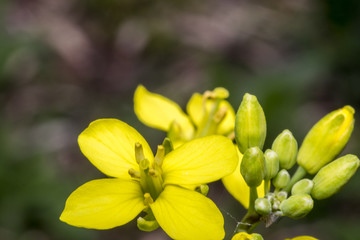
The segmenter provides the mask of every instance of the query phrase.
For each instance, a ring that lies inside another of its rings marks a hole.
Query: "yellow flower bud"
[[[313,206],[313,201],[310,195],[306,194],[299,194],[290,197],[282,202],[280,205],[280,210],[282,211],[283,215],[294,219],[298,219],[303,217],[305,216],[312,210]]]
[[[281,170],[282,169],[289,169],[294,165],[296,161],[296,157],[298,150],[298,145],[296,140],[292,134],[289,130],[284,130],[282,133],[277,136],[272,145],[272,150],[276,152],[279,158],[279,162]]]
[[[358,168],[360,164],[360,160],[354,155],[349,154],[342,157],[330,163],[321,169],[320,170],[313,179],[314,185],[311,193],[312,197],[319,200],[327,198],[338,192],[344,184],[346,184],[349,180],[354,174]]]
[[[251,238],[252,236],[251,240],[264,240],[262,236],[261,235],[257,233],[253,233],[252,235],[251,233]]]
[[[313,174],[317,173],[320,169],[335,158],[342,150],[350,138],[354,125],[354,109],[350,106],[345,106],[342,108],[334,111],[328,114],[313,126],[306,136],[299,150],[297,158],[298,164],[304,168],[308,173]]]
[[[284,240],[319,240],[315,238],[310,236],[299,236],[294,238],[288,239],[288,238]]]
[[[294,184],[291,190],[291,194],[293,195],[302,194],[310,194],[313,188],[314,184],[312,180],[308,179],[302,179]]]
[[[254,147],[258,147],[262,150],[266,135],[266,121],[265,116],[263,110],[261,106],[257,100],[256,96],[246,93],[243,98],[236,115],[235,124],[235,136],[240,152],[243,153],[249,148]]]
[[[270,201],[266,198],[259,198],[255,200],[255,209],[258,214],[263,215],[267,215],[271,213],[272,207]]]
[[[256,187],[260,185],[264,178],[265,174],[265,166],[263,152],[257,147],[252,147],[245,151],[245,152],[243,156],[240,168],[241,175],[242,175],[245,181],[249,187]]]
[[[264,154],[265,162],[265,180],[269,180],[275,177],[279,170],[279,158],[276,152],[272,150],[268,149],[269,150],[266,150]]]
[[[290,180],[290,175],[287,170],[283,169],[282,170],[278,172],[278,173],[272,181],[273,184],[276,188],[281,189],[285,187],[286,187]]]
[[[249,234],[245,232],[242,232],[235,234],[231,240],[263,240],[263,237],[259,234],[255,233],[251,234]]]

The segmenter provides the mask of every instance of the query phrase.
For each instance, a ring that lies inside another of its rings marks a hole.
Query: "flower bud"
[[[209,186],[207,184],[203,184],[195,188],[195,192],[196,191],[200,193],[205,196],[207,196],[207,195],[209,191]]]
[[[282,170],[278,172],[278,173],[272,181],[272,182],[275,187],[276,188],[281,189],[285,187],[286,187],[290,180],[290,175],[287,170],[283,169]]]
[[[346,184],[349,180],[354,174],[358,168],[360,164],[359,159],[354,155],[349,154],[342,157],[330,163],[321,169],[320,170],[313,179],[314,186],[311,193],[312,197],[319,200],[327,198],[338,192],[344,184]]]
[[[299,194],[290,197],[282,202],[280,205],[280,210],[282,211],[283,215],[294,219],[298,219],[303,217],[309,213],[312,210],[313,206],[313,200],[310,195],[306,194]]]
[[[147,219],[148,216],[145,216],[145,218],[141,217],[140,216],[137,220],[137,226],[140,230],[149,232],[152,231],[156,230],[159,226],[158,222],[154,219]]]
[[[267,215],[271,213],[272,207],[270,201],[266,198],[257,198],[255,201],[255,209],[258,214],[263,215]]]
[[[249,187],[256,187],[260,185],[264,178],[265,174],[265,166],[263,152],[257,147],[252,147],[245,151],[245,152],[243,156],[240,168],[241,175],[242,175],[245,181]]]
[[[214,93],[215,98],[225,99],[229,97],[229,93],[228,90],[222,87],[218,87],[213,90],[213,95]]]
[[[296,140],[292,134],[289,130],[284,130],[282,133],[277,136],[272,145],[272,150],[276,152],[279,158],[279,164],[281,169],[290,169],[295,163],[298,150],[298,145]]]
[[[276,198],[281,202],[287,198],[288,194],[286,191],[281,191],[276,194]]]
[[[259,234],[257,233],[249,234],[245,232],[242,232],[235,234],[232,238],[231,240],[263,240],[263,237]]]
[[[251,240],[264,240],[262,236],[261,235],[257,233],[253,233],[252,235],[251,233]]]
[[[294,184],[291,190],[291,194],[293,195],[302,194],[310,194],[313,188],[314,184],[312,180],[308,179],[302,179]]]
[[[304,168],[308,173],[313,174],[317,173],[320,169],[335,158],[342,150],[350,138],[354,125],[354,109],[350,106],[345,106],[342,108],[334,111],[328,114],[313,126],[306,136],[299,150],[297,158],[298,164]]]
[[[295,237],[290,239],[288,238],[284,240],[319,240],[315,238],[310,236],[297,236],[299,237]]]
[[[275,177],[279,170],[279,160],[278,156],[276,152],[269,149],[267,150],[266,150],[264,154],[265,162],[265,180],[269,180]]]
[[[236,115],[235,122],[235,136],[240,152],[243,153],[249,148],[254,147],[258,147],[262,150],[266,135],[266,121],[265,116],[263,110],[261,106],[257,100],[256,96],[246,93],[243,98]]]

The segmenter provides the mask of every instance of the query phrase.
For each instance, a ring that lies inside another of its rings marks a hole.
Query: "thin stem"
[[[205,117],[203,120],[203,121],[198,129],[196,137],[200,137],[206,136],[214,133],[214,129],[216,126],[214,122],[214,117],[219,107],[219,105],[221,101],[221,99],[216,99],[208,115],[207,113]],[[206,101],[204,104],[204,111],[206,114]]]
[[[296,171],[292,177],[289,183],[283,190],[287,192],[289,192],[294,184],[304,177],[307,173],[305,169],[303,167],[299,166],[298,167]]]
[[[256,213],[255,208],[255,201],[258,197],[257,191],[256,187],[251,187],[250,190],[250,198],[248,211],[247,213],[241,221],[236,230],[236,232],[244,232],[244,231],[249,233],[259,224],[260,220],[260,215]]]

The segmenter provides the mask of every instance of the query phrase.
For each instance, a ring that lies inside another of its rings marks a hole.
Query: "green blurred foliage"
[[[299,143],[313,124],[328,112],[348,104],[360,111],[360,3],[354,0],[290,1],[186,1],[112,0],[50,1],[2,0],[0,4],[0,127],[0,239],[58,239],[168,239],[161,230],[151,233],[142,233],[136,229],[136,222],[107,231],[80,229],[62,223],[58,219],[68,195],[77,187],[89,180],[104,177],[79,151],[76,140],[78,134],[93,120],[106,117],[118,118],[137,128],[150,143],[154,150],[166,134],[142,125],[135,117],[132,107],[132,96],[137,84],[142,83],[150,90],[169,97],[184,107],[193,92],[201,92],[221,85],[230,90],[230,103],[237,109],[245,92],[257,95],[267,117],[268,131],[265,148],[269,148],[277,135],[284,129],[290,129]],[[357,191],[360,177],[357,173],[341,192],[328,200],[316,201],[314,210],[302,221],[285,219],[267,229],[258,227],[266,239],[280,239],[304,234],[313,235],[321,239],[359,239],[360,196]],[[245,211],[224,189],[220,183],[212,183],[209,195],[217,203],[224,215],[228,239],[239,220]],[[359,155],[360,133],[356,124],[352,138],[344,152]]]

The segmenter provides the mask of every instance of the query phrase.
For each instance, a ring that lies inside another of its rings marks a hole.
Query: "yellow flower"
[[[143,218],[139,217],[137,225],[147,231],[146,224],[158,223],[171,238],[178,239],[223,239],[225,233],[223,228],[224,220],[219,210],[213,202],[201,194],[185,187],[215,181],[234,171],[238,161],[234,146],[228,138],[221,136],[210,136],[190,141],[165,155],[163,146],[158,146],[158,153],[154,156],[147,142],[134,128],[119,120],[113,119],[101,119],[91,123],[80,135],[78,140],[81,151],[99,170],[112,178],[99,179],[88,182],[76,189],[68,198],[60,220],[74,226],[98,229],[107,229],[126,224],[143,211],[148,214]],[[145,227],[141,224],[145,221]]]
[[[243,232],[239,233],[238,233],[233,236],[232,240],[253,240],[264,239],[258,234],[250,234]],[[288,238],[284,240],[316,240],[318,239],[308,236],[300,236],[290,239]]]
[[[287,240],[319,240],[315,238],[310,236],[299,236],[291,239],[284,239]]]
[[[179,105],[169,99],[157,94],[149,92],[144,86],[139,85],[136,90],[134,96],[134,109],[136,114],[140,121],[149,126],[158,129],[168,132],[168,134],[176,148],[184,143],[201,135],[205,135],[218,134],[227,136],[234,132],[235,122],[235,113],[230,103],[223,99],[227,98],[226,90],[222,88],[215,89],[213,92],[207,91],[202,95],[198,93],[193,94],[186,107],[188,115],[183,112]],[[240,172],[240,166],[242,155],[238,150],[239,160],[237,168],[231,175],[222,179],[225,186],[231,195],[236,199],[246,208],[248,208],[250,191]],[[215,129],[211,127],[211,118],[208,122],[209,115],[212,111],[214,116],[216,111],[218,116],[224,113],[225,108],[225,115],[221,121],[216,125]],[[260,198],[264,196],[263,183],[258,188],[258,194]],[[209,131],[205,134],[206,122],[210,126]]]
[[[162,130],[167,132],[169,137],[176,147],[183,143],[195,138],[215,134],[223,135],[227,136],[233,132],[235,123],[235,113],[230,103],[224,100],[228,95],[228,91],[223,88],[217,88],[212,91],[206,91],[203,95],[198,93],[193,94],[186,107],[188,115],[184,113],[180,106],[171,100],[161,95],[149,92],[144,86],[139,85],[136,90],[134,96],[134,109],[137,116],[141,122],[151,127]]]

